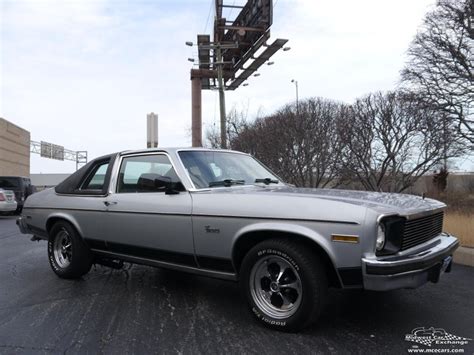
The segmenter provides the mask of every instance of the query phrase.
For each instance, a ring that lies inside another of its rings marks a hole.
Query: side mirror
[[[155,187],[160,190],[164,189],[165,190],[165,194],[172,195],[179,194],[179,190],[176,188],[178,188],[183,185],[179,182],[177,183],[173,183],[170,177],[164,176],[159,177],[161,178],[156,178],[155,181]]]

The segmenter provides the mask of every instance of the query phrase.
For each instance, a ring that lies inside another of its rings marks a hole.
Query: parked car
[[[30,196],[34,191],[33,187],[32,187],[30,178],[17,176],[0,176],[0,188],[1,188],[13,191],[15,195],[17,203],[17,207],[16,212],[20,213],[23,207],[24,203],[28,196]]]
[[[9,190],[5,190],[1,188],[0,189],[0,214],[7,214],[15,212],[17,208],[17,204],[14,192]]]
[[[429,281],[437,283],[442,273],[451,271],[452,255],[458,245],[458,239],[442,231],[444,204],[431,199],[410,195],[356,191],[298,188],[286,184],[276,175],[250,155],[234,151],[194,149],[157,149],[122,152],[101,157],[90,162],[53,189],[38,192],[26,201],[22,215],[17,222],[22,232],[48,241],[49,262],[54,272],[61,278],[78,278],[87,273],[93,263],[119,267],[126,262],[162,267],[239,282],[253,315],[262,323],[270,327],[288,331],[298,330],[315,320],[323,307],[328,287],[359,288],[382,291],[403,288],[415,288]]]

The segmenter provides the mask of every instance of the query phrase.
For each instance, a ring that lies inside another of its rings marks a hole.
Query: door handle
[[[105,201],[103,202],[105,206],[115,205],[118,203],[115,201]]]

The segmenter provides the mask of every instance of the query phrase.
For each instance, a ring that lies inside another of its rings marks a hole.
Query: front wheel
[[[48,245],[48,256],[50,264],[53,270],[59,277],[68,279],[79,278],[90,271],[93,261],[93,257],[91,252],[77,232],[69,223],[61,221],[54,224],[49,234]]]
[[[240,277],[240,284],[253,314],[261,323],[271,328],[290,332],[299,330],[313,322],[318,316],[323,306],[328,286],[325,268],[323,264],[316,255],[303,246],[287,239],[271,239],[258,244],[249,251],[242,262]]]

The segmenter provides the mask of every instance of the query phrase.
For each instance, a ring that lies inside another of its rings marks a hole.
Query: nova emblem
[[[212,227],[208,225],[204,227],[206,228],[205,229],[206,233],[220,233],[220,229],[216,228],[210,228]]]

